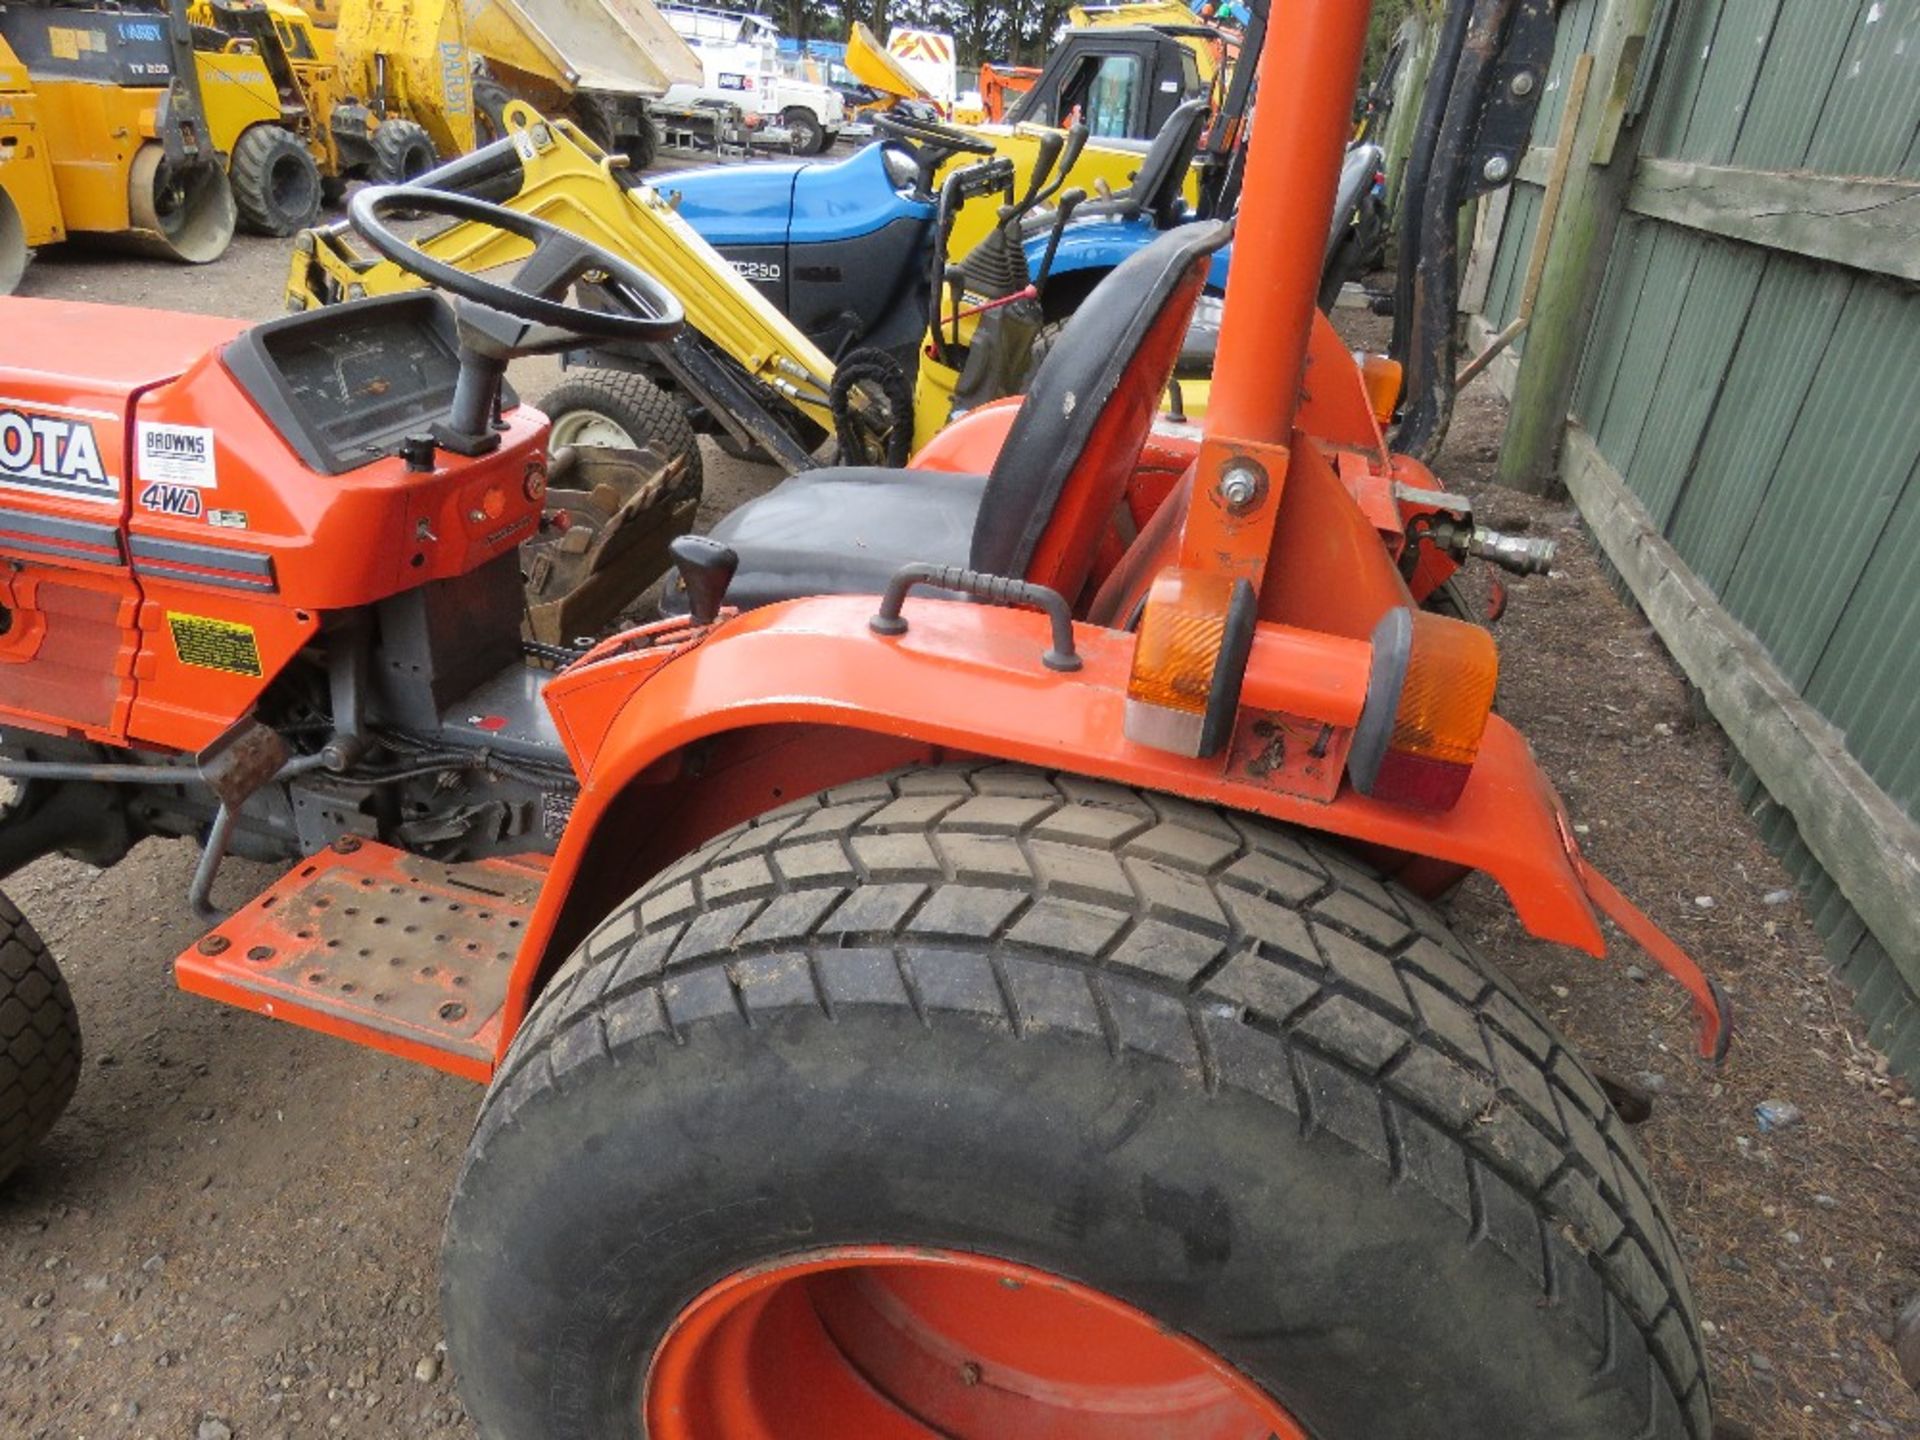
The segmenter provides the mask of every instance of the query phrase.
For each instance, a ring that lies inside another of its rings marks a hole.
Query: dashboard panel
[[[430,291],[351,301],[259,325],[234,340],[222,354],[227,369],[307,466],[322,473],[341,474],[394,453],[404,436],[423,431],[449,415],[458,374],[458,349],[451,307]]]

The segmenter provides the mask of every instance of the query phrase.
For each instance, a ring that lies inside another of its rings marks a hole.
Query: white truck
[[[778,51],[779,30],[772,20],[762,15],[691,6],[661,5],[660,12],[698,58],[703,72],[700,85],[674,84],[664,99],[675,105],[717,100],[739,106],[756,136],[777,144],[780,136],[795,153],[817,156],[831,146],[846,122],[842,97],[829,87],[793,77],[783,71]]]

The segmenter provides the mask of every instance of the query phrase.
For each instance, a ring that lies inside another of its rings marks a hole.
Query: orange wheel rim
[[[1110,1296],[1028,1267],[956,1252],[860,1247],[818,1252],[739,1272],[704,1291],[676,1319],[651,1360],[644,1402],[649,1440],[1061,1440],[1308,1440],[1306,1433],[1275,1401],[1208,1349]]]

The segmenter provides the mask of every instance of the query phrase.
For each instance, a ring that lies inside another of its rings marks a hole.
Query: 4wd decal
[[[147,510],[164,515],[191,518],[200,517],[203,513],[203,504],[200,491],[196,487],[155,481],[146,485],[138,494],[138,503]]]
[[[106,472],[95,433],[89,421],[71,416],[87,412],[49,413],[0,399],[0,485],[108,501],[118,500],[119,480]]]

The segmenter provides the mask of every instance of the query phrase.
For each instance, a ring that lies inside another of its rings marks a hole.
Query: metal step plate
[[[348,840],[299,863],[279,881],[177,958],[175,972],[182,989],[484,1082],[491,1074],[509,973],[542,883],[546,856],[444,864],[370,841]]]

